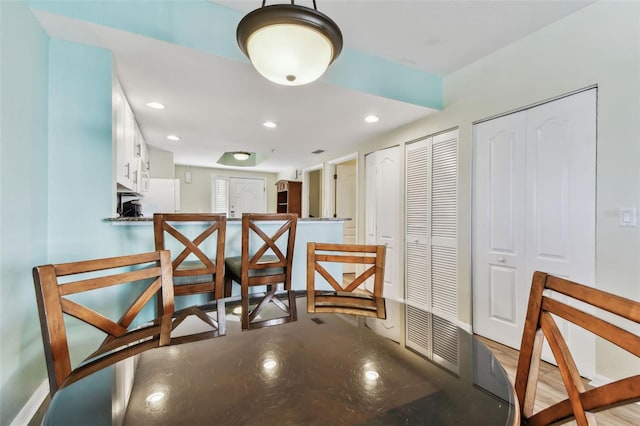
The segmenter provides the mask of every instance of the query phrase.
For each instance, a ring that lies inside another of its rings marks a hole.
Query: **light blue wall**
[[[237,25],[244,15],[241,11],[225,7],[209,0],[108,1],[38,1],[32,0],[28,3],[37,9],[138,34],[210,53],[233,60],[249,62],[238,47],[235,37]],[[321,79],[337,86],[437,109],[442,109],[442,77],[420,71],[400,63],[396,63],[346,47]],[[255,8],[260,7],[260,2],[256,0]]]
[[[0,338],[0,424],[7,426],[46,376],[31,271],[32,266],[45,262],[47,251],[47,139],[48,38],[24,3],[1,1],[0,6],[0,198]]]
[[[51,39],[49,53],[49,171],[48,175],[49,205],[48,228],[49,262],[55,263],[77,260],[80,253],[82,258],[104,257],[120,254],[114,247],[115,235],[111,225],[98,219],[112,216],[112,174],[111,99],[112,59],[110,51],[59,40]]]
[[[110,51],[48,38],[24,1],[0,1],[1,35],[0,56],[0,197],[0,340],[0,424],[9,425],[46,377],[46,372],[31,270],[35,265],[143,252],[154,250],[152,226],[113,226],[101,219],[111,216],[113,190],[111,120],[111,83],[112,61]],[[174,20],[171,10],[181,6],[179,1],[154,14],[154,20]],[[335,227],[321,239],[341,237],[341,227]],[[302,264],[294,266],[294,275],[305,275]],[[65,2],[73,7],[84,8],[83,2]],[[300,240],[296,252],[306,247],[306,240]],[[305,257],[297,254],[298,262],[304,262]]]
[[[119,255],[153,250],[153,230],[141,233],[113,226],[101,219],[112,216],[112,198],[111,79],[112,61],[110,51],[48,38],[24,2],[0,2],[2,23],[1,70],[1,140],[0,277],[1,353],[0,424],[9,424],[45,378],[46,374],[31,269],[41,264]]]

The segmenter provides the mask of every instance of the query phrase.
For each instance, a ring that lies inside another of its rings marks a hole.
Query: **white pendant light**
[[[237,29],[237,40],[241,49],[248,57],[257,71],[266,78],[274,83],[293,86],[307,84],[319,78],[340,54],[343,42],[341,32],[335,22],[325,15],[317,11],[314,0],[314,8],[290,4],[285,4],[265,6],[264,0],[261,7],[247,14],[240,22]]]

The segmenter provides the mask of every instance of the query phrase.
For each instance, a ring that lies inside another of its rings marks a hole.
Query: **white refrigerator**
[[[153,217],[153,213],[168,213],[180,211],[180,179],[173,179],[151,178],[149,184],[149,190],[141,200],[142,206],[142,212],[144,217]]]

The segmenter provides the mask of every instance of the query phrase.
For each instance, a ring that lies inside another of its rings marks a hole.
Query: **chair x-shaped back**
[[[171,236],[183,246],[182,250],[173,258],[172,263],[175,297],[198,294],[209,294],[210,298],[214,300],[209,308],[217,310],[217,320],[205,313],[206,307],[193,306],[177,312],[173,325],[174,329],[190,315],[195,315],[211,327],[214,331],[192,335],[190,339],[185,336],[177,338],[172,338],[172,343],[222,335],[226,332],[224,307],[224,256],[226,232],[226,214],[192,213],[155,213],[154,218],[154,234],[156,250],[169,249],[165,233]],[[194,238],[190,238],[176,228],[173,224],[204,226],[204,230]],[[215,238],[215,254],[207,255],[201,248],[210,237]],[[198,260],[188,260],[192,253]]]
[[[242,317],[242,329],[256,328],[296,320],[295,296],[291,290],[291,278],[297,221],[297,214],[254,214],[243,214],[242,221],[242,239],[241,256],[228,257],[225,261],[225,290],[227,295],[231,295],[231,288],[233,280],[241,285]],[[267,290],[264,296],[253,310],[249,312],[249,287],[266,285]],[[270,302],[286,313],[286,317],[273,318],[265,321],[258,321],[257,317]],[[277,297],[277,286],[281,282],[290,302],[288,306]],[[282,223],[277,230],[270,235],[265,230],[266,226],[275,226]],[[283,241],[282,247],[277,246],[279,241]]]
[[[387,317],[383,294],[385,255],[387,248],[383,245],[345,244],[318,243],[310,242],[307,245],[307,312],[333,312],[371,316],[383,319]],[[324,266],[330,263],[355,264],[363,268],[353,281],[346,285],[342,284],[343,277],[339,276],[340,283]],[[321,290],[316,288],[316,272],[332,287],[334,291]],[[373,292],[361,290],[358,288],[372,277],[373,281]]]
[[[640,358],[640,335],[628,330],[637,330],[640,325],[640,303],[587,286],[541,272],[534,272],[515,380],[515,390],[518,397],[523,425],[545,425],[574,419],[579,426],[597,424],[593,412],[608,408],[640,401],[640,374],[623,378],[607,384],[589,389],[584,385],[575,361],[555,319],[562,318],[587,331],[592,333],[635,356]],[[536,392],[543,341],[548,341],[569,397],[534,413]],[[582,302],[569,304],[564,301],[576,300]]]
[[[171,320],[174,309],[170,257],[168,250],[110,258],[37,266],[32,269],[44,346],[45,357],[49,378],[51,397],[60,388],[68,385],[98,370],[151,348],[170,344]],[[105,340],[78,366],[72,369],[68,338],[68,333],[64,318],[66,313],[106,334]],[[116,321],[97,311],[96,304],[105,290],[116,286],[122,289],[120,295],[133,295],[131,303]],[[157,318],[139,325],[133,324],[145,306],[152,303],[154,296],[158,298],[160,309]],[[73,297],[79,293],[89,293],[80,298]],[[59,282],[59,277],[63,277],[64,282]]]

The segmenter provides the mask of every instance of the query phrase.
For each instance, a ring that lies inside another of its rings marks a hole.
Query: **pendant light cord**
[[[316,0],[314,0],[312,1],[314,10],[316,10],[317,12]],[[266,0],[263,0],[262,3],[262,8],[264,8],[266,4]],[[295,0],[291,0],[291,4],[294,5],[295,5]]]

